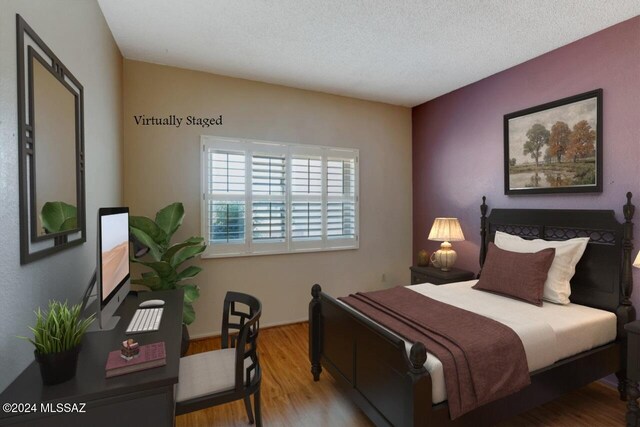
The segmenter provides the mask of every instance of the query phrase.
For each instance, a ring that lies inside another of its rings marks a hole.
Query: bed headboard
[[[632,291],[632,263],[631,254],[633,247],[633,223],[631,222],[635,208],[631,201],[631,193],[627,193],[627,201],[623,208],[625,222],[619,223],[616,219],[613,210],[566,210],[544,209],[492,209],[488,217],[485,196],[481,208],[481,232],[482,242],[480,254],[480,266],[485,260],[488,243],[494,240],[496,231],[501,231],[528,239],[565,240],[577,237],[590,237],[585,253],[576,267],[576,272],[571,282],[571,302],[615,312],[620,320],[625,323],[635,319],[635,311],[629,299]]]

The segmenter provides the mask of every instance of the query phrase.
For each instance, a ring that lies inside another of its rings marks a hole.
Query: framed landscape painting
[[[504,116],[504,160],[505,194],[579,193],[584,192],[602,192],[602,88],[592,91],[512,113]]]

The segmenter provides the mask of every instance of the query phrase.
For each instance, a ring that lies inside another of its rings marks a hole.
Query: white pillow
[[[563,241],[547,241],[542,239],[528,240],[503,232],[497,231],[495,237],[494,242],[499,248],[513,252],[528,253],[536,252],[548,248],[555,248],[556,251],[554,260],[550,268],[544,287],[543,299],[550,302],[561,304],[567,304],[570,302],[569,297],[571,293],[570,281],[575,273],[575,267],[582,256],[590,239],[588,237],[576,238]]]

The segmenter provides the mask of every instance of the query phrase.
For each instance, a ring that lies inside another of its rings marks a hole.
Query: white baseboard
[[[299,323],[308,321],[308,318],[301,318],[303,319],[289,321],[277,322],[266,324],[260,324],[260,328],[267,328],[287,325]],[[208,338],[213,337],[217,337],[221,335],[221,331],[211,331],[213,332],[208,332],[197,334],[190,334],[191,340],[198,339]]]

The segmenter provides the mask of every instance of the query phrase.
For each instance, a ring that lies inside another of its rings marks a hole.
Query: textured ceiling
[[[640,1],[636,0],[401,0],[253,0],[239,1],[217,0],[98,0],[117,43],[126,58],[371,100],[407,106],[414,106],[640,14]]]

